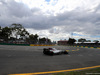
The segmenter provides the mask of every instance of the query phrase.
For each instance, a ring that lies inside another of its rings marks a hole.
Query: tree
[[[86,40],[86,42],[91,42],[91,40]]]
[[[93,42],[98,43],[100,42],[97,40],[93,40]]]
[[[34,42],[37,43],[38,43],[38,37],[39,37],[36,33],[34,36]]]
[[[71,45],[75,43],[73,42],[77,41],[73,38],[69,38],[68,43],[69,44]]]
[[[46,40],[47,44],[51,44],[51,40],[47,38]]]
[[[78,42],[86,42],[86,39],[82,38],[78,39]]]
[[[6,28],[2,28],[2,33],[1,31],[2,39],[5,39],[3,40],[8,41],[8,37],[9,39],[11,34],[11,29],[8,27],[4,27]]]
[[[29,34],[29,39],[30,43],[36,44],[38,41],[38,37],[39,37],[36,33],[35,35],[31,34],[30,36]]]
[[[28,36],[30,37],[26,39],[31,43],[34,43],[34,35],[32,34]]]
[[[10,27],[12,31],[12,35],[16,36],[16,39],[18,39],[18,35],[20,35],[22,30],[24,30],[24,27],[20,24],[13,23]]]
[[[45,44],[46,42],[46,38],[44,36],[43,38],[39,38],[39,43],[41,44]]]
[[[25,30],[27,29],[23,29],[20,33],[21,34],[19,34],[21,39],[25,39],[29,37],[29,35],[28,31]]]
[[[13,23],[10,27],[1,28],[1,25],[0,28],[0,39],[4,39],[6,41],[12,42],[16,42],[22,40],[24,40],[25,44],[27,41],[27,43],[31,43],[36,44],[40,42],[40,43],[45,44],[49,44],[47,43],[51,44],[51,40],[47,38],[43,37],[45,38],[42,38],[38,39],[39,36],[37,34],[33,35],[32,33],[31,35],[27,32],[29,31],[25,31],[27,30],[20,24]],[[18,36],[19,36],[19,37],[18,38]]]
[[[0,25],[0,40],[2,37],[2,29]]]

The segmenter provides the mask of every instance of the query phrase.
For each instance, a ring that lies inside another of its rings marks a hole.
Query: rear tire
[[[44,50],[43,52],[45,54],[46,54]]]
[[[52,56],[55,54],[53,52],[49,54]]]

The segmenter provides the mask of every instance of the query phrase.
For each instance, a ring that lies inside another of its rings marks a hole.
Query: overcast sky
[[[41,37],[47,37],[53,40],[68,39],[69,37],[73,37],[71,35],[72,32],[75,39],[84,38],[92,40],[100,40],[100,0],[0,0],[0,26],[2,27],[9,26],[13,23],[19,23],[23,25],[31,34],[37,34]]]

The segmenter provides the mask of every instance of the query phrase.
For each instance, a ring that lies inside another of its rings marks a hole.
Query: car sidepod
[[[49,55],[54,55],[54,53],[48,49],[44,48],[43,51],[44,54]]]

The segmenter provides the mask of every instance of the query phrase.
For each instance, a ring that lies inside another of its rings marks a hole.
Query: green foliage
[[[0,39],[2,36],[2,29],[0,25]]]
[[[38,37],[40,37],[36,34],[34,35],[33,34],[29,35],[29,38],[27,38],[28,41],[33,44],[37,44],[38,42]]]
[[[14,31],[24,29],[24,27],[20,24],[13,23],[10,27],[11,28],[13,29],[11,30],[16,30]]]
[[[33,35],[34,34],[29,34],[29,32],[20,24],[13,23],[10,27],[4,27],[3,29],[0,25],[0,39],[3,39],[4,41],[8,40],[6,41],[10,40],[12,42],[18,40],[23,40],[29,43],[36,44],[45,44],[49,43],[50,45],[51,41],[51,40],[47,38],[42,38],[38,39],[39,36],[37,34]]]
[[[1,29],[0,27],[0,37],[1,39],[5,39],[5,41],[7,41],[11,34],[11,29],[9,27],[5,27]]]
[[[25,31],[24,27],[20,24],[13,23],[10,27],[12,31],[12,35],[16,36],[16,39],[18,39],[18,35],[24,35],[23,32],[24,31]]]
[[[45,43],[46,43],[46,38],[39,38],[39,42],[40,44]]]
[[[86,42],[91,42],[91,40],[86,40]]]
[[[24,29],[20,31],[20,35],[19,33],[21,39],[25,39],[25,38],[29,37],[29,35],[28,31],[25,30],[27,29]]]
[[[39,38],[39,43],[42,44],[51,44],[51,40],[47,38],[43,37],[45,38]]]
[[[99,41],[98,40],[94,40],[93,42],[98,43]]]
[[[86,39],[82,38],[78,39],[78,42],[86,42]]]
[[[71,45],[75,43],[73,42],[77,41],[73,38],[69,38],[68,43],[69,44]]]

